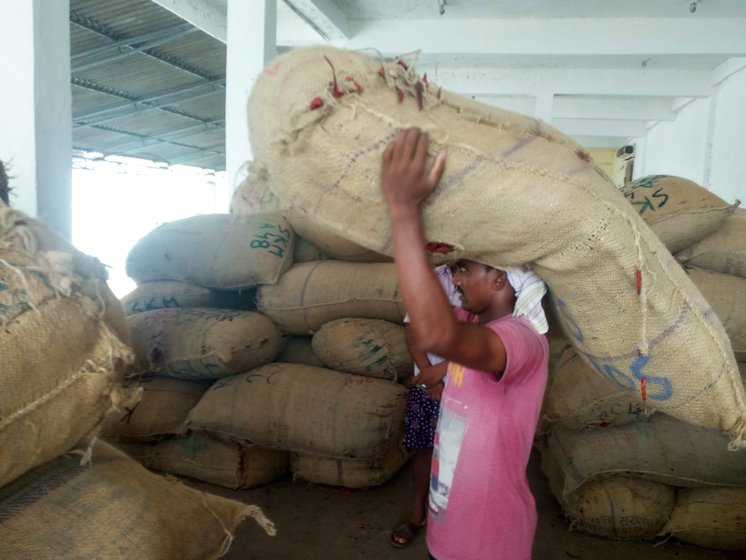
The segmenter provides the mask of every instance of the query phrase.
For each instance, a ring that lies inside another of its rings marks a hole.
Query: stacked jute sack
[[[228,548],[233,530],[243,517],[253,514],[266,523],[258,509],[196,491],[153,474],[122,453],[95,439],[104,416],[139,395],[126,392],[119,383],[133,358],[121,305],[107,287],[105,270],[99,262],[83,254],[35,220],[0,204],[0,317],[3,324],[0,413],[0,557],[17,559],[117,557],[163,560],[215,558]],[[180,514],[177,519],[171,514],[177,507]]]
[[[352,487],[373,486],[387,481],[408,458],[400,449],[406,390],[403,384],[413,369],[404,339],[403,314],[392,263],[355,263],[338,261],[295,234],[273,201],[266,177],[252,169],[246,181],[236,189],[230,214],[202,215],[165,224],[141,239],[129,253],[127,271],[138,283],[137,289],[123,298],[137,360],[135,384],[143,385],[144,398],[134,407],[109,418],[105,433],[116,445],[152,469],[182,475],[233,488],[244,488],[270,482],[290,469],[296,477],[314,482]],[[249,301],[237,293],[250,291]]]
[[[653,375],[646,376],[645,392],[635,390],[635,381],[626,372],[587,364],[568,339],[558,336],[553,339],[556,359],[550,371],[550,381],[544,404],[542,464],[551,488],[575,528],[606,537],[643,539],[671,535],[688,542],[710,548],[746,550],[746,457],[743,452],[727,451],[728,439],[716,430],[702,428],[655,412],[655,402],[668,389],[663,379]],[[623,192],[666,245],[683,263],[696,253],[711,270],[685,265],[686,272],[710,305],[704,316],[719,318],[729,337],[736,358],[746,360],[746,278],[728,272],[746,269],[746,235],[734,235],[746,216],[696,183],[672,176],[653,176],[640,179],[624,187]],[[716,247],[719,256],[699,247]],[[742,374],[746,372],[746,364],[739,364]]]
[[[316,47],[285,53],[267,66],[256,82],[248,104],[250,136],[254,155],[271,179],[274,197],[287,207],[285,213],[291,225],[306,228],[307,239],[340,239],[354,250],[391,256],[393,249],[390,227],[378,180],[382,151],[402,127],[416,125],[430,133],[429,160],[444,149],[448,154],[444,176],[423,210],[425,235],[437,259],[469,258],[497,266],[524,264],[534,269],[548,284],[554,303],[556,319],[578,362],[589,372],[586,379],[576,371],[567,376],[569,387],[605,383],[600,394],[621,392],[626,400],[645,404],[621,411],[630,417],[659,411],[677,420],[680,425],[711,431],[721,444],[721,453],[733,460],[743,460],[735,451],[746,442],[746,396],[729,337],[712,306],[671,253],[684,250],[719,227],[735,208],[699,188],[701,208],[690,213],[689,238],[675,243],[666,237],[680,229],[667,214],[686,205],[689,195],[674,196],[652,178],[635,191],[620,192],[598,168],[585,150],[559,131],[535,119],[492,108],[441,90],[401,59],[392,61],[327,47]],[[556,356],[561,337],[553,336]],[[713,226],[711,214],[720,220]]]

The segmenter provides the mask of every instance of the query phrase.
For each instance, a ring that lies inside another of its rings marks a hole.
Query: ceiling
[[[692,99],[712,96],[716,84],[746,64],[746,0],[341,0],[277,0],[277,50],[323,43],[352,49],[374,48],[388,56],[416,52],[417,66],[440,86],[504,108],[541,117],[588,147],[618,147],[630,138],[644,135],[648,126],[675,118],[676,111]],[[70,0],[71,59],[73,114],[73,143],[76,150],[138,157],[217,170],[225,169],[225,111],[227,0]]]

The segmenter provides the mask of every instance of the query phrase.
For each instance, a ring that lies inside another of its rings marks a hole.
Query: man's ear
[[[502,289],[503,286],[508,282],[507,277],[507,273],[498,269],[493,269],[494,275],[492,282],[493,289],[498,290]]]

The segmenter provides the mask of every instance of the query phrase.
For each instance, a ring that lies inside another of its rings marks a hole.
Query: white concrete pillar
[[[226,170],[228,184],[231,192],[245,176],[242,168],[245,162],[252,159],[248,133],[247,110],[248,97],[256,79],[266,64],[276,56],[276,25],[277,15],[276,0],[228,0],[228,14],[226,86]]]
[[[7,165],[12,187],[11,205],[41,220],[67,239],[71,238],[72,207],[71,182],[72,131],[70,69],[69,0],[0,0],[0,73],[2,84],[0,88],[0,157]]]

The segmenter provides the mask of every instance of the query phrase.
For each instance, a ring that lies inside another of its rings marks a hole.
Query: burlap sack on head
[[[722,550],[733,550],[746,552],[746,488],[695,488],[679,489],[675,506],[670,519],[660,534],[669,534],[681,540],[701,547]]]
[[[700,241],[676,253],[675,256],[680,262],[705,269],[746,278],[746,209],[737,209],[734,214],[725,219],[721,227]]]
[[[16,211],[0,206],[0,323],[4,331],[0,341],[0,450],[0,486],[8,483],[33,467],[41,464],[64,452],[91,435],[109,410],[116,408],[124,396],[117,383],[133,359],[121,306],[106,284],[106,271],[98,261],[81,253],[36,220]]]
[[[95,447],[91,463],[82,465],[79,455],[62,456],[34,469],[0,490],[0,558],[18,560],[54,559],[59,560],[101,559],[196,560],[215,559],[225,554],[230,546],[234,529],[249,515],[270,535],[275,535],[275,528],[258,507],[191,489],[183,484],[149,472],[142,466],[111,446],[98,442]]]
[[[230,202],[229,211],[236,214],[253,214],[263,212],[274,212],[282,209],[279,197],[273,192],[267,169],[257,162],[248,162],[248,175],[235,189]]]
[[[557,301],[560,323],[579,352],[602,375],[624,376],[646,393],[650,406],[687,421],[727,431],[734,447],[746,442],[746,399],[726,334],[715,317],[705,316],[708,305],[653,231],[580,146],[555,129],[535,119],[492,108],[446,92],[418,75],[413,67],[325,46],[290,51],[271,62],[257,80],[248,102],[252,151],[268,168],[279,195],[339,235],[379,253],[393,255],[390,225],[379,184],[382,151],[403,126],[417,125],[430,133],[430,158],[443,149],[448,153],[445,173],[438,187],[422,209],[426,240],[444,254],[441,258],[468,258],[498,266],[526,263],[546,281]]]
[[[257,292],[257,308],[272,319],[284,332],[299,335],[314,333],[326,323],[338,319],[354,317],[386,320],[393,323],[402,323],[405,313],[399,292],[394,263],[349,263],[338,261],[318,261],[294,265],[284,274],[276,286],[261,286]]]
[[[385,379],[404,380],[413,374],[413,362],[406,343],[405,327],[379,319],[360,319],[348,318],[331,321],[325,324],[313,335],[312,344],[314,352],[322,361],[327,368]]]
[[[746,278],[690,267],[685,267],[689,276],[705,298],[724,327],[729,337],[734,354],[738,361],[746,361]]]
[[[580,429],[591,426],[609,426],[626,424],[649,416],[653,411],[642,398],[636,386],[629,383],[628,377],[615,375],[611,369],[606,377],[599,376],[596,371],[578,356],[574,349],[569,348],[564,351],[551,375],[545,399],[544,413],[548,421],[555,421],[570,429]],[[736,360],[746,360],[746,279],[690,267],[686,267],[688,275],[712,307],[705,314],[715,313],[723,325],[729,337]]]
[[[230,206],[230,212],[240,214],[253,214],[258,212],[275,211],[282,213],[291,225],[293,230],[325,254],[339,259],[357,262],[379,262],[391,259],[362,247],[329,230],[311,216],[293,209],[292,200],[281,200],[273,189],[272,180],[265,166],[258,162],[254,162],[249,165],[249,174],[239,185],[234,192]],[[296,260],[295,262],[304,262],[317,259]]]
[[[186,432],[186,421],[189,413],[210,386],[211,381],[194,381],[164,377],[143,378],[137,385],[142,388],[142,394],[139,400],[131,405],[124,405],[122,410],[110,413],[102,425],[101,436],[107,438],[129,438],[143,440],[156,439],[172,435],[179,435]]]
[[[244,374],[219,380],[210,388],[190,414],[188,424],[190,429],[205,431],[223,437],[252,442],[261,446],[301,453],[348,458],[366,459],[379,457],[401,438],[406,404],[406,389],[398,383],[299,364],[271,363]]]
[[[304,213],[301,209],[292,206],[283,210],[284,215],[296,233],[320,249],[324,254],[340,260],[355,262],[391,262],[391,258],[368,249],[350,240],[325,226],[324,222],[315,218],[313,214]]]
[[[679,177],[667,175],[651,175],[632,181],[621,188],[622,193],[671,252],[679,251],[699,241],[721,227],[726,219],[733,213],[739,203],[729,204],[718,196],[693,181]]]
[[[152,281],[142,283],[120,300],[126,314],[130,315],[136,313],[158,309],[189,307],[208,307],[228,309],[239,309],[250,310],[255,307],[254,302],[254,287],[238,292],[219,291],[189,283],[173,281]]]
[[[283,451],[218,440],[203,432],[167,438],[156,442],[119,441],[114,443],[116,447],[149,469],[186,477],[233,489],[243,489],[250,488],[271,482],[287,472],[289,460],[289,453]]]
[[[151,373],[185,379],[215,379],[240,373],[274,360],[284,347],[285,338],[269,317],[257,312],[200,308],[180,308],[149,311],[128,316],[139,373]]]
[[[128,255],[126,263],[127,274],[138,283],[161,280],[171,280],[187,282],[210,288],[225,290],[235,290],[263,284],[274,284],[292,262],[294,234],[286,220],[280,214],[271,212],[247,215],[233,214],[213,214],[199,215],[166,223],[153,230],[137,242]]]

